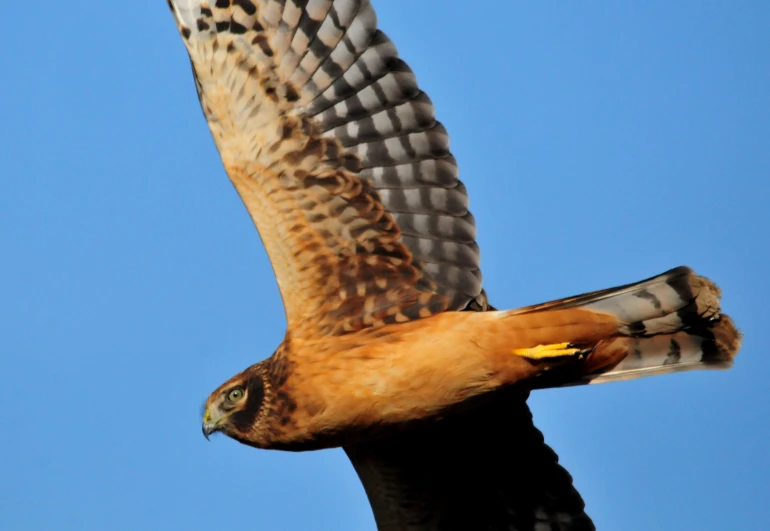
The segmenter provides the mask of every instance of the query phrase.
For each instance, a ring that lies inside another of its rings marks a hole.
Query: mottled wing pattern
[[[308,3],[298,19],[300,8],[291,1],[286,2],[282,21],[287,34],[296,27],[287,55],[289,59],[281,62],[281,69],[301,91],[300,108],[319,122],[324,136],[338,139],[347,151],[356,154],[361,162],[360,177],[370,182],[402,232],[401,238],[443,295],[450,298],[449,308],[463,308],[470,304],[486,305],[486,299],[482,292],[479,266],[480,256],[475,240],[475,222],[468,209],[467,191],[458,178],[457,164],[449,151],[449,139],[445,129],[436,119],[432,102],[420,88],[412,71],[398,55],[395,45],[377,26],[375,11],[368,0],[324,0]],[[282,50],[288,39],[279,39]]]
[[[540,432],[535,426],[524,395],[511,391],[495,397],[494,401],[477,409],[452,416],[417,429],[377,441],[345,448],[367,492],[380,531],[445,531],[449,530],[530,531],[585,531],[596,529],[584,510],[584,502],[572,483],[571,475],[559,465],[557,455],[546,445]]]
[[[468,210],[467,195],[457,176],[457,166],[449,151],[446,130],[435,120],[433,106],[388,38],[378,29],[373,7],[365,0],[252,1],[248,0],[174,0],[169,3],[191,59],[201,105],[228,174],[256,224],[273,265],[286,310],[290,333],[296,337],[343,333],[367,327],[424,317],[449,309],[487,306],[482,289],[474,221]]]

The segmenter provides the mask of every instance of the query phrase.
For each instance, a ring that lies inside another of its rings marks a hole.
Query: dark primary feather
[[[277,29],[265,28],[270,35],[269,43],[279,60],[279,75],[299,91],[296,113],[314,118],[324,136],[336,138],[348,152],[357,156],[362,164],[359,175],[372,183],[384,205],[401,229],[404,242],[436,285],[438,293],[449,297],[451,308],[464,308],[471,304],[486,305],[486,298],[481,287],[480,254],[475,241],[475,222],[468,209],[468,195],[458,176],[457,164],[449,149],[449,137],[443,125],[437,121],[432,101],[419,87],[414,73],[399,56],[395,45],[378,27],[374,9],[368,0],[277,1],[233,2],[231,19],[251,20],[244,5],[256,5],[257,17]]]
[[[438,292],[449,297],[451,308],[464,308],[476,299],[483,305],[487,303],[481,287],[480,254],[475,241],[475,223],[468,209],[468,195],[458,176],[457,164],[449,150],[449,137],[444,127],[435,119],[435,111],[429,97],[420,89],[415,76],[407,64],[399,58],[395,45],[377,26],[374,11],[369,2],[336,0],[321,11],[325,17],[319,28],[336,19],[335,28],[345,28],[337,40],[332,39],[315,54],[312,47],[322,39],[309,35],[300,42],[311,42],[307,50],[297,50],[297,56],[305,52],[304,61],[312,73],[305,72],[298,78],[305,81],[302,91],[303,110],[318,120],[325,135],[337,138],[346,148],[360,157],[362,164],[361,176],[371,181],[386,208],[393,216],[403,233],[402,240],[438,286]]]

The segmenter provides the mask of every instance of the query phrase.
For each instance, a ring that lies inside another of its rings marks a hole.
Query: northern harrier
[[[730,318],[720,313],[718,288],[684,266],[645,281],[515,310],[498,311],[490,306],[482,286],[474,222],[444,127],[435,119],[433,105],[384,33],[380,32],[369,0],[169,0],[169,4],[190,57],[201,106],[227,172],[258,229],[272,263],[285,306],[288,330],[276,353],[228,380],[208,397],[203,420],[204,434],[220,431],[242,443],[260,448],[307,450],[343,446],[363,482],[380,529],[594,529],[570,478],[534,427],[525,400],[530,389],[625,379],[691,369],[729,367],[741,340]]]

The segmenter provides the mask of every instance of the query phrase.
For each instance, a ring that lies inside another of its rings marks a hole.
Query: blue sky
[[[0,59],[2,193],[0,199],[0,398],[4,417],[0,447],[0,512],[5,530],[261,529],[373,530],[368,503],[342,450],[297,454],[253,450],[220,436],[208,444],[200,433],[200,405],[210,391],[237,371],[270,354],[282,338],[285,324],[279,294],[260,241],[224,172],[199,109],[185,52],[164,2],[88,4],[44,0],[33,5],[9,2]],[[449,131],[478,226],[486,288],[495,306],[514,307],[641,279],[683,263],[716,280],[724,290],[724,306],[747,336],[732,371],[682,374],[619,384],[536,392],[530,401],[538,425],[572,474],[599,529],[717,530],[759,528],[769,521],[770,364],[766,350],[770,216],[770,3],[760,1],[600,2],[443,2],[375,0],[381,24],[416,73]]]

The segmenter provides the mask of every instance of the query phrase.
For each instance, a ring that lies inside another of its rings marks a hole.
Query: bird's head
[[[258,446],[263,434],[260,433],[266,412],[265,407],[266,396],[269,391],[264,371],[259,363],[233,377],[211,393],[205,402],[202,423],[203,434],[208,439],[213,432],[220,432],[242,443],[254,446]]]

